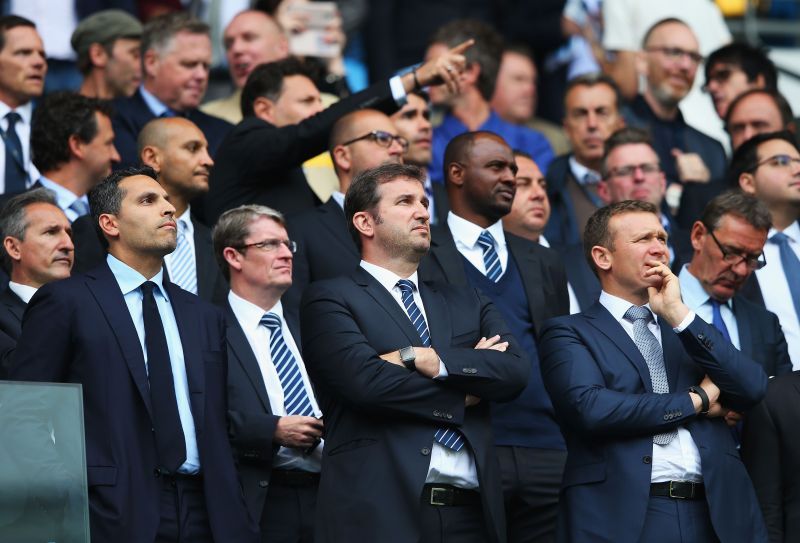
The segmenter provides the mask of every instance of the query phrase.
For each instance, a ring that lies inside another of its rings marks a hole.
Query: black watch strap
[[[399,354],[401,361],[406,368],[411,371],[416,371],[416,367],[415,362],[416,356],[415,351],[413,346],[408,346],[400,349]]]
[[[700,414],[705,416],[708,412],[710,407],[710,401],[708,396],[706,392],[699,386],[693,386],[689,388],[689,392],[697,394],[701,399],[702,404]]]

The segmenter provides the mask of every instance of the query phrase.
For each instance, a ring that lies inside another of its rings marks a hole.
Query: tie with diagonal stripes
[[[634,335],[634,342],[645,360],[648,367],[651,379],[653,392],[660,394],[669,393],[669,385],[664,362],[663,351],[656,337],[648,328],[648,323],[653,319],[651,311],[646,307],[632,305],[624,314],[624,318],[633,323]],[[670,431],[653,436],[653,442],[660,445],[665,445],[671,442],[677,435],[677,430]]]
[[[402,279],[397,282],[397,286],[400,290],[403,303],[410,320],[420,337],[424,346],[429,348],[431,344],[429,331],[424,316],[414,300],[413,293],[416,287],[412,281],[406,279]],[[460,451],[464,445],[464,436],[457,430],[449,428],[438,428],[434,435],[436,442],[455,451]]]
[[[185,222],[186,218],[177,219],[178,227],[177,246],[171,257],[170,264],[168,270],[171,282],[190,292],[197,294],[197,279],[195,257],[193,249],[187,235],[187,226]]]
[[[500,279],[502,272],[499,256],[495,248],[495,241],[492,235],[486,230],[481,232],[477,242],[483,252],[483,257],[485,268],[485,274],[487,278],[496,283]]]
[[[284,404],[287,415],[293,415],[314,416],[314,411],[304,384],[298,363],[285,341],[283,334],[281,317],[274,313],[266,313],[261,319],[260,324],[266,327],[270,333],[270,342],[269,346],[273,364],[278,375],[280,383],[284,393]]]

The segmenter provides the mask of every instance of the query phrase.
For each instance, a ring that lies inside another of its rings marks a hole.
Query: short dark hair
[[[88,195],[91,216],[100,240],[107,241],[99,225],[99,216],[105,214],[119,214],[122,202],[125,196],[125,191],[118,186],[124,179],[135,176],[144,175],[158,182],[158,177],[154,169],[148,166],[133,167],[113,172],[93,188]]]
[[[430,43],[440,43],[452,48],[471,38],[475,40],[474,45],[465,51],[464,55],[468,64],[476,63],[480,68],[480,72],[477,82],[477,88],[486,101],[491,101],[493,96],[497,77],[504,49],[504,39],[490,24],[479,20],[469,19],[458,19],[450,22],[439,28],[435,33]]]
[[[712,52],[705,61],[705,79],[708,83],[711,70],[716,64],[728,64],[739,67],[746,75],[748,82],[754,82],[760,74],[764,79],[765,88],[772,89],[777,89],[777,71],[775,65],[768,56],[765,49],[742,42],[735,42],[724,46]]]
[[[765,89],[751,89],[737,96],[731,103],[727,111],[725,119],[725,129],[730,133],[729,125],[732,113],[741,102],[750,96],[758,94],[762,94],[772,99],[781,116],[781,120],[784,128],[786,128],[794,122],[794,115],[791,107],[789,103],[783,95],[775,89],[763,88]]]
[[[625,200],[620,202],[610,204],[595,211],[587,221],[584,231],[584,254],[590,267],[597,276],[598,272],[592,256],[592,248],[597,245],[614,251],[613,236],[609,227],[611,219],[615,216],[630,213],[642,212],[651,213],[658,217],[658,210],[656,206],[648,202],[633,200]]]
[[[353,224],[353,218],[356,213],[366,211],[375,216],[374,211],[380,200],[379,186],[385,183],[390,182],[398,178],[403,177],[416,180],[424,184],[425,176],[419,167],[408,164],[387,163],[360,173],[354,178],[345,196],[344,205],[344,211],[350,233],[360,250],[361,242],[360,234]]]
[[[443,178],[446,185],[448,178],[448,165],[454,162],[462,162],[470,153],[474,145],[475,140],[483,136],[490,136],[498,138],[505,141],[502,136],[490,131],[482,130],[480,131],[465,132],[454,137],[450,140],[445,149],[443,161]]]
[[[230,281],[230,269],[228,263],[225,259],[223,254],[225,247],[232,247],[241,251],[247,237],[250,233],[250,227],[253,222],[262,217],[269,218],[285,228],[285,219],[280,212],[266,206],[253,204],[244,205],[225,211],[219,218],[212,231],[212,242],[215,256],[218,264],[226,280]]]
[[[646,46],[655,30],[656,30],[662,26],[669,24],[680,24],[686,27],[692,29],[685,21],[675,17],[668,17],[660,20],[651,25],[648,29],[643,37],[641,44],[641,48],[644,50]]]
[[[179,32],[186,32],[192,34],[202,34],[210,36],[210,26],[186,12],[171,12],[151,19],[144,25],[141,40],[141,48],[142,54],[151,49],[155,50],[161,55],[171,44],[173,39]]]
[[[758,148],[762,143],[773,140],[781,140],[791,144],[796,149],[800,151],[794,134],[788,131],[775,132],[758,134],[745,141],[734,152],[728,172],[728,180],[731,188],[739,188],[739,179],[743,173],[751,173],[754,169],[758,161]]]
[[[36,26],[34,22],[26,18],[15,15],[5,15],[0,17],[0,52],[4,49],[6,42],[5,33],[9,30],[18,27],[30,27],[36,29]]]
[[[298,75],[307,77],[313,81],[313,71],[302,61],[295,57],[287,57],[287,58],[259,65],[249,75],[242,91],[240,106],[244,118],[254,116],[254,101],[260,97],[265,97],[274,102],[279,99],[283,91],[285,77]]]
[[[649,132],[645,129],[633,127],[623,127],[615,132],[608,138],[604,144],[604,152],[601,165],[601,175],[604,180],[608,177],[607,159],[613,150],[624,145],[637,144],[644,144],[653,148],[652,139]]]
[[[72,92],[62,91],[46,95],[34,112],[31,130],[31,152],[33,162],[41,172],[51,171],[70,160],[69,138],[74,135],[85,143],[92,141],[99,132],[95,113],[100,113],[111,119],[114,113],[109,102],[84,96]]]
[[[567,96],[574,88],[583,86],[592,87],[599,85],[606,85],[613,91],[615,99],[615,107],[619,113],[623,99],[619,87],[611,77],[599,72],[594,73],[589,73],[577,76],[568,81],[564,93],[564,104],[566,109]]]
[[[54,192],[44,188],[38,188],[15,195],[4,204],[0,210],[0,240],[4,239],[9,236],[20,240],[24,240],[29,223],[26,212],[27,207],[39,203],[49,204],[58,207]],[[13,263],[5,248],[2,252],[2,265],[6,272],[10,275]]]
[[[717,229],[722,218],[727,215],[733,215],[742,219],[755,229],[762,231],[768,231],[772,226],[771,214],[766,204],[754,196],[739,190],[729,190],[713,198],[706,206],[699,220],[711,231]]]

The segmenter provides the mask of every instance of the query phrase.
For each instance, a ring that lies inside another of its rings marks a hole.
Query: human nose
[[[71,236],[65,230],[61,234],[60,244],[59,245],[59,249],[66,252],[70,252],[74,251],[74,243]]]
[[[116,163],[120,162],[121,158],[118,152],[118,151],[114,145],[112,145],[111,150],[111,156],[110,158],[111,162]]]

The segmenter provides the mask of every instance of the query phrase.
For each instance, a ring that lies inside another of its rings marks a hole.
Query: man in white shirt
[[[15,15],[0,16],[0,126],[3,143],[0,147],[0,193],[16,193],[24,191],[39,177],[39,171],[31,164],[30,139],[32,108],[31,100],[42,95],[47,67],[43,43],[32,21]]]
[[[795,368],[800,368],[800,267],[800,164],[800,152],[792,134],[787,131],[755,135],[740,146],[732,158],[730,180],[737,183],[742,190],[755,196],[766,204],[772,217],[772,226],[769,230],[764,250],[767,265],[757,271],[742,289],[742,295],[764,307],[778,316],[789,347],[789,354]]]
[[[621,542],[690,543],[700,541],[767,541],[767,535],[751,483],[738,457],[734,440],[722,418],[729,409],[744,411],[756,404],[765,394],[767,378],[761,367],[730,344],[714,327],[704,322],[682,302],[678,278],[669,270],[665,232],[652,203],[628,200],[599,209],[588,221],[584,238],[587,255],[603,288],[599,302],[580,314],[549,320],[541,338],[542,375],[570,450],[562,485],[559,538],[564,541],[593,542],[601,538]]]
[[[322,452],[322,416],[298,346],[298,324],[295,316],[285,311],[280,298],[292,283],[292,259],[297,246],[288,238],[283,217],[279,212],[265,206],[249,205],[227,211],[219,218],[213,233],[215,254],[231,285],[227,306],[229,418],[232,444],[239,460],[238,469],[251,518],[259,521],[263,541],[289,543],[311,542],[313,538],[314,518]]]
[[[348,225],[361,248],[362,264],[352,275],[313,283],[305,291],[301,313],[304,358],[325,414],[326,450],[319,493],[316,541],[320,543],[347,541],[380,541],[386,543],[448,541],[457,542],[506,541],[500,476],[493,451],[488,402],[508,400],[520,393],[527,380],[529,365],[494,306],[474,290],[418,280],[417,267],[430,246],[429,218],[422,171],[412,165],[386,164],[358,175],[349,188],[344,204]]]

